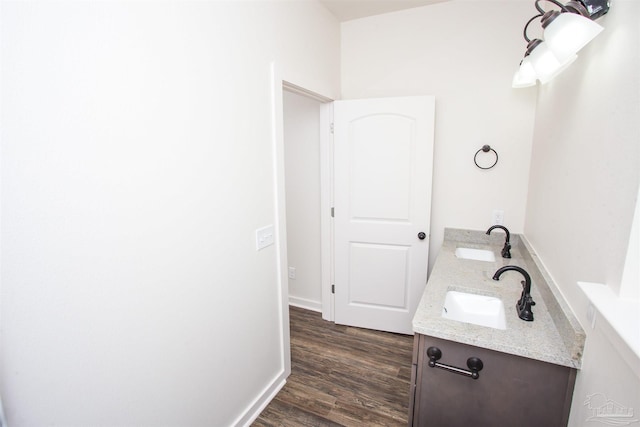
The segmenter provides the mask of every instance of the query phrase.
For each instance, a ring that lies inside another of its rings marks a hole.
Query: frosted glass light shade
[[[535,85],[537,80],[537,76],[529,58],[525,57],[522,61],[519,68],[516,72],[513,79],[512,84],[512,88],[520,88],[529,87]]]
[[[541,84],[545,84],[561,73],[566,69],[568,68],[570,64],[574,62],[577,58],[577,55],[574,54],[565,61],[562,63],[560,65],[554,72],[543,76],[540,76],[539,79]]]
[[[559,61],[562,63],[578,52],[582,48],[597,36],[604,28],[588,18],[575,13],[561,13],[544,28],[543,37],[549,49]]]
[[[529,56],[533,69],[534,69],[538,79],[544,84],[556,76],[562,71],[567,68],[567,66],[577,58],[575,54],[560,62],[557,57],[550,50],[545,42],[541,42],[532,50]]]

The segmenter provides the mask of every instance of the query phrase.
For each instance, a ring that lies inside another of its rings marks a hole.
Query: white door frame
[[[333,135],[332,131],[333,115],[333,100],[327,97],[306,89],[283,79],[282,89],[320,102],[319,126],[320,130],[319,138],[320,142],[320,215],[321,229],[320,233],[321,249],[321,293],[322,297],[321,306],[323,319],[334,321],[334,302],[332,290],[333,278],[333,220],[331,215],[333,204]]]
[[[320,107],[320,178],[321,236],[321,258],[322,318],[329,321],[334,321],[334,294],[331,289],[334,282],[334,248],[333,244],[334,224],[332,213],[334,204],[334,185],[333,176],[334,172],[333,155],[334,146],[333,141],[333,102],[325,102]]]
[[[320,140],[321,148],[320,161],[321,179],[321,256],[322,318],[333,321],[333,297],[331,290],[333,275],[332,240],[333,224],[330,215],[333,198],[332,183],[332,175],[333,140],[330,127],[333,119],[333,99],[306,89],[285,79],[277,64],[272,63],[271,69],[272,85],[272,133],[274,177],[276,249],[277,275],[281,313],[280,322],[283,356],[283,366],[285,377],[291,373],[289,318],[288,305],[288,267],[286,221],[284,142],[283,124],[284,120],[283,97],[283,90],[287,90],[322,102],[319,121],[321,130]]]

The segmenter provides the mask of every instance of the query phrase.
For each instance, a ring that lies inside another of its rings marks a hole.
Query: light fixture
[[[544,84],[565,70],[577,57],[576,53],[600,33],[603,28],[591,20],[606,13],[609,8],[609,0],[571,0],[565,6],[556,0],[535,0],[535,6],[539,13],[530,19],[525,25],[523,33],[525,39],[528,43],[525,55],[512,81],[512,87],[517,88],[533,86],[537,80]],[[543,39],[532,39],[528,37],[527,30],[530,24],[539,17],[543,31]],[[555,10],[545,11],[539,4],[543,1],[547,1],[559,7],[561,11]]]
[[[541,23],[544,30],[543,37],[550,50],[559,61],[563,62],[567,59],[575,54],[598,35],[603,29],[603,27],[591,20],[585,7],[576,1],[570,1],[565,7],[566,10],[573,13],[553,11],[546,12],[541,19]]]
[[[536,84],[537,79],[537,75],[527,55],[521,62],[520,66],[518,70],[515,74],[512,83],[512,87],[517,88],[521,88],[533,86]]]
[[[561,60],[560,60],[549,47],[546,42],[538,39],[535,39],[530,42],[527,50],[530,61],[538,79],[543,84],[549,81],[568,67],[578,56],[574,54]]]

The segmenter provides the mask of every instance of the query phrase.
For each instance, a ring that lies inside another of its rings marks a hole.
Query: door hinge
[[[331,213],[330,213],[332,218],[334,218],[335,211],[333,206],[332,208],[331,206]]]
[[[330,123],[330,133],[333,134],[334,134],[334,123],[332,123],[334,122]]]
[[[335,284],[332,284],[331,287],[331,293],[334,294],[335,294]]]

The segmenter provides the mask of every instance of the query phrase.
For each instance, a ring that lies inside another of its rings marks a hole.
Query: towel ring
[[[479,168],[485,170],[491,169],[492,168],[497,164],[498,160],[498,153],[488,145],[485,145],[475,153],[474,160],[475,165]],[[477,158],[479,153],[483,152],[487,153],[491,151],[495,154],[495,161],[490,166],[486,167],[480,166],[478,163]]]

